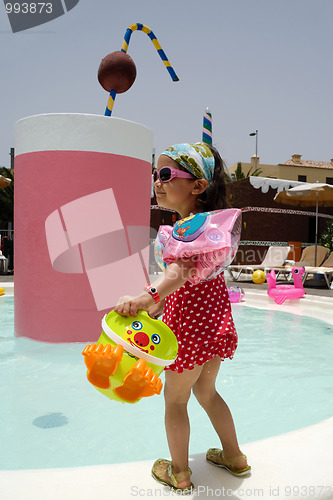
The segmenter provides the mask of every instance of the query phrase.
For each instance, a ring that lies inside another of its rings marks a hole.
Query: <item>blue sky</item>
[[[287,160],[295,153],[302,154],[303,159],[327,161],[333,158],[332,119],[333,114],[332,97],[333,79],[332,36],[333,0],[154,0],[128,0],[120,3],[110,0],[80,0],[79,4],[64,16],[36,28],[13,34],[4,9],[0,4],[1,73],[0,112],[0,165],[9,166],[9,148],[14,145],[14,124],[20,118],[41,113],[70,112],[104,114],[108,95],[97,82],[97,72],[100,61],[106,54],[120,49],[127,26],[135,22],[147,24],[155,33],[180,79],[177,83],[172,82],[150,39],[142,32],[132,34],[128,52],[135,61],[138,75],[130,91],[117,96],[113,116],[140,122],[152,130],[157,154],[172,143],[201,141],[203,113],[208,105],[213,115],[213,138],[228,166],[237,161],[247,162],[255,151],[255,139],[248,134],[258,129],[260,162],[273,164]]]

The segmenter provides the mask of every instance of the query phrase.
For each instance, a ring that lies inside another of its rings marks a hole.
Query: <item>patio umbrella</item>
[[[274,201],[284,204],[302,207],[316,206],[316,210],[315,215],[316,219],[315,230],[315,265],[317,265],[317,250],[318,228],[318,207],[320,206],[324,207],[333,206],[333,185],[318,183],[305,183],[289,189],[280,192],[274,197]]]
[[[11,182],[11,179],[5,177],[1,175],[0,176],[0,188],[4,188],[8,186]]]

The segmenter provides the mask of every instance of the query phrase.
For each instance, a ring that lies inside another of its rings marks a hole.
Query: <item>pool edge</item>
[[[5,291],[3,296],[12,296],[14,293],[14,283],[12,282],[1,282],[0,280],[0,288],[4,288]]]
[[[245,299],[240,303],[236,304],[232,304],[232,308],[242,307],[245,306],[282,312],[315,318],[333,325],[333,297],[328,297],[308,295],[296,301],[287,301],[281,305],[276,304],[267,294],[267,292],[260,290],[247,289],[245,292]]]
[[[197,488],[196,493],[188,498],[197,497],[207,498],[216,496],[238,498],[268,498],[273,497],[283,499],[328,499],[333,497],[333,478],[331,460],[331,443],[333,439],[333,417],[316,424],[284,434],[243,445],[241,450],[248,455],[252,468],[252,475],[244,478],[235,478],[225,471],[212,466],[206,462],[204,453],[190,456],[190,465],[193,471],[192,479]],[[157,457],[152,457],[152,460],[119,464],[78,467],[62,469],[47,469],[12,471],[0,471],[0,491],[4,500],[35,500],[37,492],[45,500],[90,500],[95,497],[101,500],[109,500],[113,498],[130,499],[136,496],[142,498],[172,496],[150,477],[151,464]],[[207,443],[207,447],[215,443]]]

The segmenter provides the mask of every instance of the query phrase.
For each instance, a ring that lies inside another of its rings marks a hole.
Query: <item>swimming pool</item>
[[[0,297],[0,365],[2,410],[0,416],[2,438],[0,469],[20,469],[66,467],[134,461],[168,455],[163,423],[163,396],[144,399],[134,405],[123,405],[106,399],[87,382],[81,352],[85,344],[46,344],[14,336],[13,313],[13,297]],[[236,304],[233,310],[239,337],[239,346],[233,360],[224,362],[218,378],[218,389],[230,406],[235,420],[239,441],[244,443],[276,435],[315,423],[331,416],[333,403],[332,382],[333,326],[316,319],[294,315],[281,311],[262,310]],[[190,415],[192,435],[190,453],[198,453],[219,444],[206,416],[195,400],[190,398]]]

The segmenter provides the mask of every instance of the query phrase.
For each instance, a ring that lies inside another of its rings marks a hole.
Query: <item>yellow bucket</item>
[[[87,378],[101,393],[111,399],[122,402],[134,403],[145,397],[155,394],[161,394],[162,384],[159,375],[167,365],[173,363],[177,355],[178,345],[176,337],[170,328],[160,320],[153,319],[144,311],[139,311],[137,317],[127,317],[119,315],[115,311],[111,311],[102,320],[103,331],[96,344],[88,345],[82,353],[85,357],[85,362],[88,369]]]

